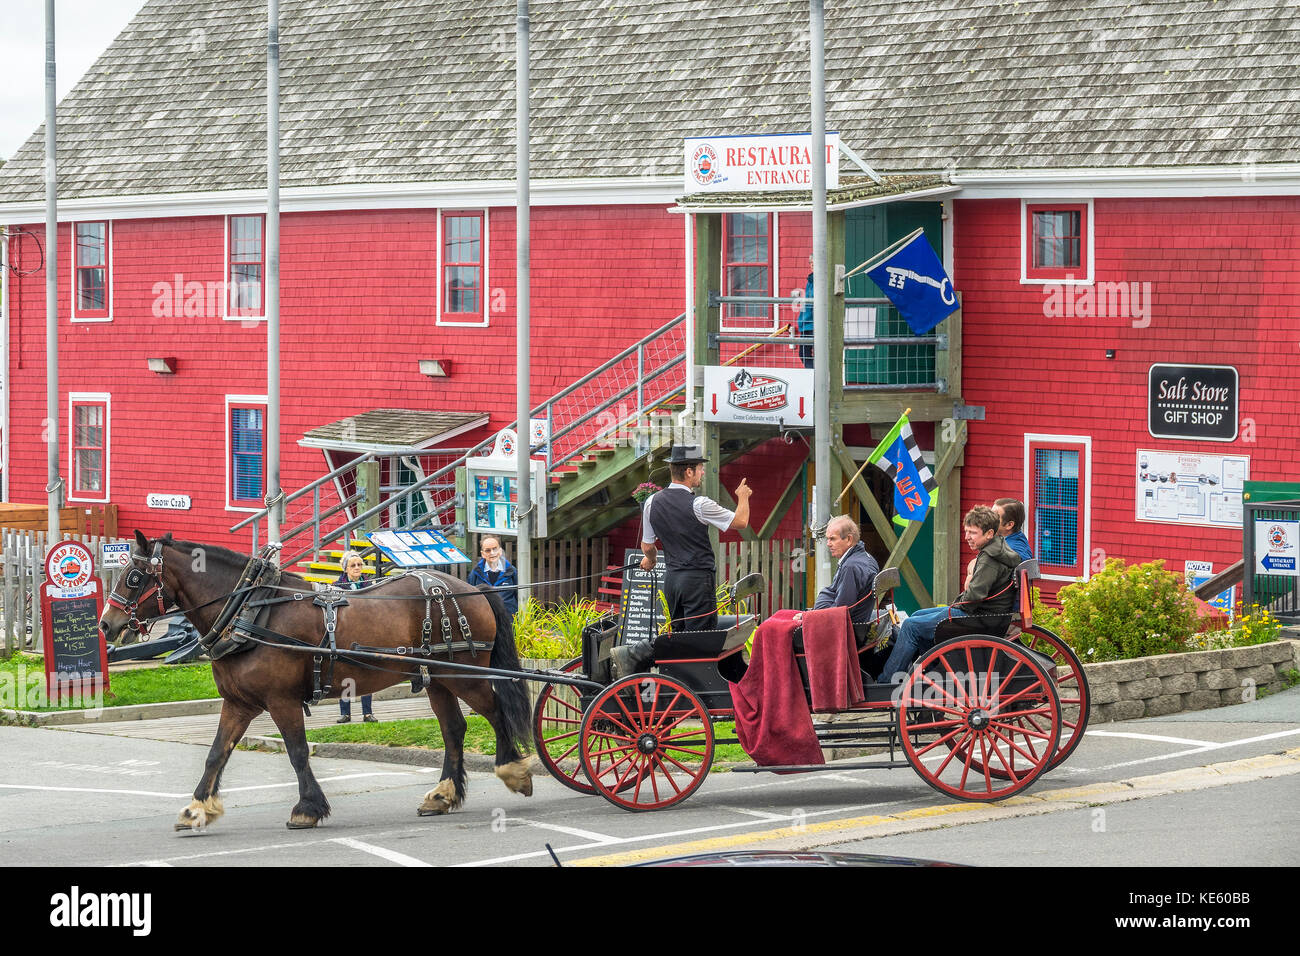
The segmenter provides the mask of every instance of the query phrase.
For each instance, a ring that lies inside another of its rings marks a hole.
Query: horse
[[[191,802],[180,813],[175,830],[201,830],[225,813],[218,787],[222,770],[252,719],[268,711],[281,734],[298,781],[299,798],[286,825],[292,829],[313,828],[331,814],[330,804],[311,771],[303,718],[308,701],[321,695],[319,669],[331,667],[306,651],[286,649],[285,644],[324,646],[327,611],[312,602],[318,595],[304,578],[281,570],[276,588],[259,593],[282,600],[267,607],[256,621],[285,641],[247,637],[237,652],[212,660],[212,673],[222,700],[219,726]],[[435,657],[424,669],[427,696],[443,733],[445,756],[439,785],[425,794],[417,813],[422,816],[446,814],[460,807],[466,795],[463,744],[466,726],[457,697],[489,721],[496,734],[495,773],[511,792],[532,796],[531,759],[522,754],[530,738],[528,696],[520,679],[490,680],[471,671],[438,666],[438,660],[484,667],[484,644],[492,643],[488,668],[519,671],[511,619],[499,596],[436,572],[424,572],[423,581],[441,584],[444,613],[454,621],[460,646],[481,646]],[[449,631],[437,598],[427,601],[421,576],[405,575],[342,593],[347,603],[336,608],[337,657],[325,680],[357,697],[416,677],[422,658],[409,652],[431,643],[436,651]],[[179,607],[201,634],[208,634],[239,587],[250,558],[225,548],[174,539],[170,533],[151,541],[137,530],[131,569],[122,575],[109,597],[99,625],[106,641],[117,645],[128,627],[143,636],[146,622]],[[408,649],[408,659],[347,657],[347,649],[354,644],[395,655],[400,646]]]

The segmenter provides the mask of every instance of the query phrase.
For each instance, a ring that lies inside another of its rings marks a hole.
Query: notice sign
[[[1171,365],[1153,364],[1149,370],[1148,395],[1148,429],[1153,437],[1192,440],[1231,441],[1236,440],[1238,425],[1238,375],[1235,367]]]
[[[1211,562],[1189,560],[1185,562],[1185,579],[1188,590],[1194,591],[1207,581],[1213,576],[1213,566]],[[1234,586],[1221,592],[1213,598],[1206,601],[1209,605],[1224,612],[1230,620],[1234,617],[1234,611],[1236,599],[1236,587]]]
[[[1249,458],[1245,456],[1222,456],[1138,449],[1135,462],[1136,520],[1240,529],[1243,521],[1242,493],[1244,482],[1249,476]]]
[[[813,413],[813,371],[808,369],[704,366],[705,405],[701,417],[707,421],[786,425],[811,425]]]
[[[705,192],[746,192],[809,191],[812,185],[811,134],[780,134],[772,135],[693,137],[684,140],[685,194]],[[838,132],[825,132],[826,185],[829,190],[838,187],[839,141]]]
[[[1297,559],[1300,554],[1300,521],[1285,521],[1257,518],[1255,522],[1255,574],[1300,577],[1300,563]]]

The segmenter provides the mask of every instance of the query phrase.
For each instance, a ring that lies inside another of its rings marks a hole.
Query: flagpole
[[[864,463],[846,484],[839,495],[834,500],[834,504],[838,505],[840,501],[847,492],[854,482],[862,473],[885,442],[883,439],[869,455]],[[902,414],[899,419],[891,429],[889,435],[909,415],[912,409],[909,406]]]

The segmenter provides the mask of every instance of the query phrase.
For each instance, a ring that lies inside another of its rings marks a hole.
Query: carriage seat
[[[981,634],[999,637],[1008,637],[1013,622],[1018,624],[1021,629],[1027,629],[1032,624],[1031,599],[1031,584],[1040,577],[1037,559],[1029,559],[1019,564],[1014,573],[1012,591],[1015,599],[1014,612],[998,614],[972,615],[946,620],[939,624],[935,632],[936,642],[962,636]]]

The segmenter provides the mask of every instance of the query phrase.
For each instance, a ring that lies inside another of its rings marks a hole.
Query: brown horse
[[[175,829],[199,829],[213,822],[225,812],[218,791],[221,771],[253,718],[267,710],[281,733],[299,784],[299,797],[287,825],[291,828],[313,827],[330,814],[330,805],[309,767],[303,704],[312,698],[315,685],[313,654],[258,643],[259,638],[246,642],[248,649],[213,660],[212,674],[223,701],[219,727],[192,801],[181,813]],[[129,623],[135,630],[173,605],[182,609],[201,634],[207,634],[240,582],[249,558],[223,548],[172,539],[170,534],[150,542],[137,530],[133,567],[119,579],[99,623],[107,641],[118,643]],[[444,814],[459,807],[465,796],[463,743],[466,726],[457,697],[489,721],[496,733],[496,774],[510,790],[528,796],[532,791],[530,760],[521,754],[529,738],[529,711],[526,690],[519,679],[490,679],[477,675],[449,677],[456,669],[429,665],[427,694],[444,736],[445,756],[440,784],[424,796],[419,815]],[[425,628],[426,602],[418,577],[402,576],[345,595],[348,604],[337,608],[337,647],[344,651],[354,644],[379,649],[420,648]],[[493,645],[489,659],[484,650],[455,652],[452,662],[519,671],[511,620],[498,595],[483,592],[445,575],[432,575],[454,596],[475,643]],[[315,647],[325,642],[325,611],[313,603],[314,589],[302,577],[283,571],[276,589],[264,595],[291,599],[268,607],[269,617],[257,619],[263,628],[297,642]],[[335,697],[341,687],[358,697],[412,678],[419,662],[358,657],[337,659],[327,677]],[[436,649],[445,633],[437,601],[432,602],[432,644]],[[444,602],[458,643],[463,630],[449,597]]]

